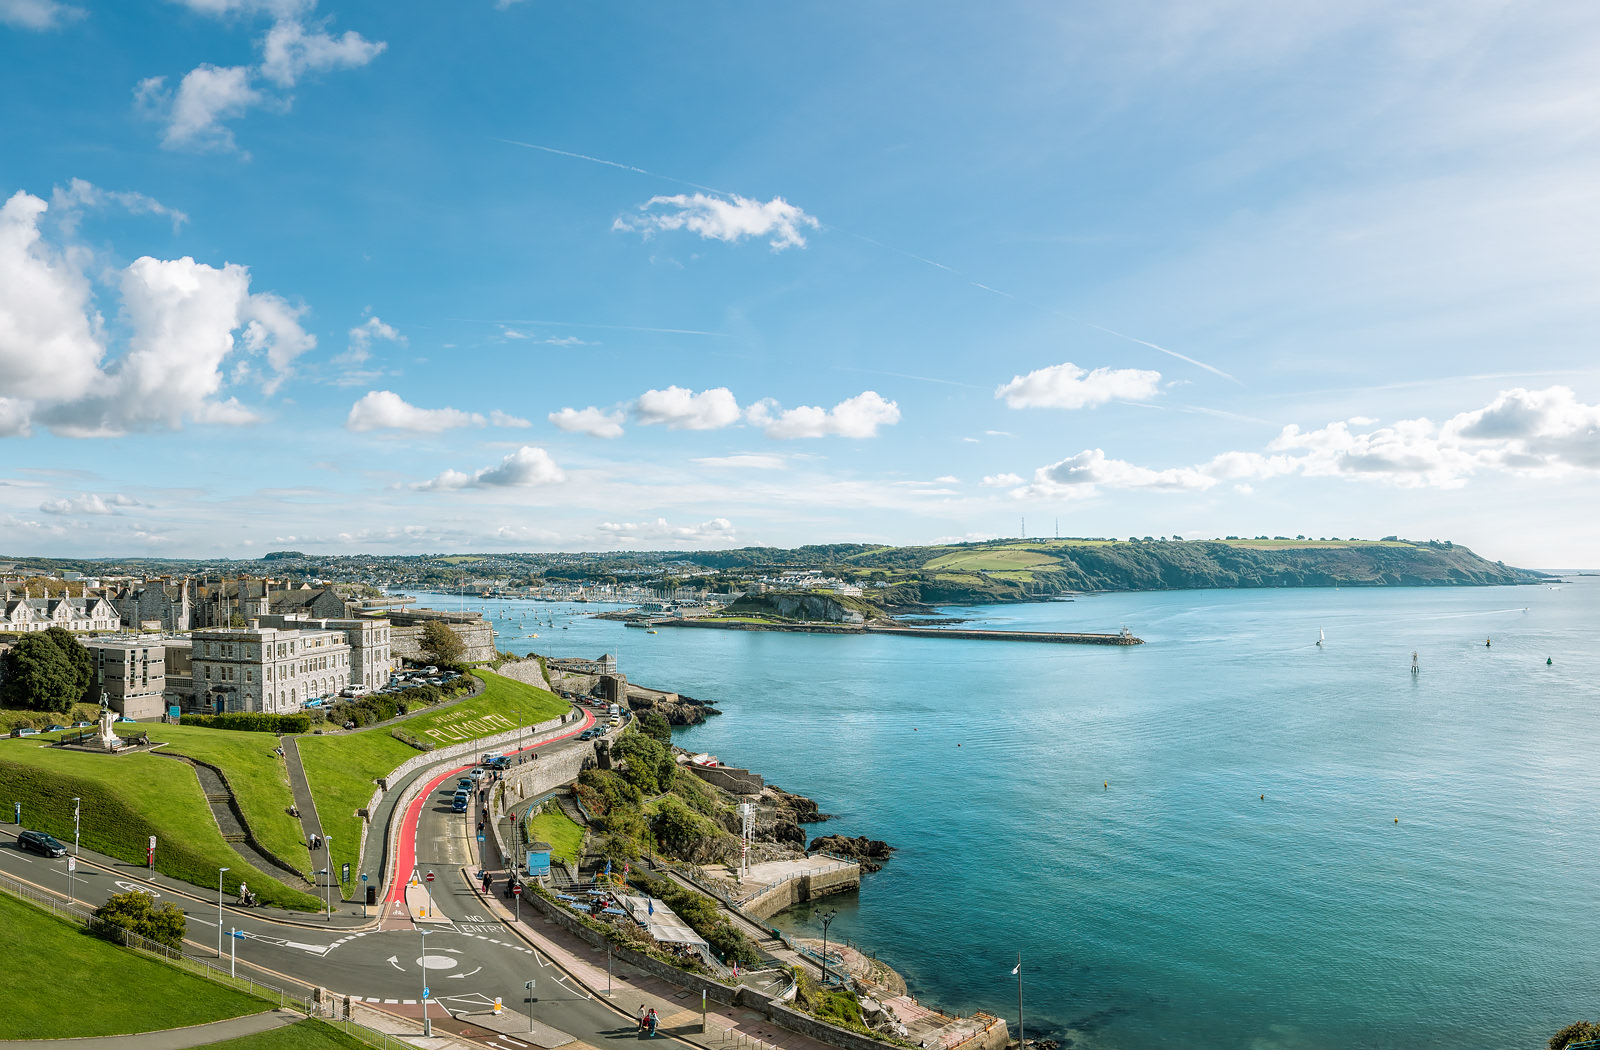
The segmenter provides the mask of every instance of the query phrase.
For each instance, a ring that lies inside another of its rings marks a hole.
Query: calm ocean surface
[[[1150,644],[1130,648],[664,629],[657,635],[555,613],[555,627],[532,623],[531,612],[597,607],[468,601],[491,616],[528,610],[527,626],[496,618],[503,648],[579,657],[617,650],[629,680],[717,701],[725,716],[677,734],[679,743],[752,768],[839,817],[811,831],[870,835],[901,849],[857,894],[827,900],[840,914],[830,930],[891,962],[925,1002],[964,1012],[980,1008],[1016,1022],[1015,953],[1024,954],[1027,1031],[1091,1048],[1539,1047],[1562,1024],[1600,1013],[1600,579],[1576,578],[1558,587],[1213,591],[1106,595],[1065,603],[958,610],[978,626],[1114,631],[1124,624]],[[820,936],[811,914],[785,914],[779,924]]]

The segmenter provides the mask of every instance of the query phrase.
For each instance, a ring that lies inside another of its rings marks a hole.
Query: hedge
[[[291,734],[301,734],[309,731],[313,722],[309,715],[302,714],[274,714],[240,712],[214,715],[186,714],[181,716],[180,724],[223,730]]]

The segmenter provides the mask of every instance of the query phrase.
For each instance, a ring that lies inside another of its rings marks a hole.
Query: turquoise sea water
[[[516,624],[496,620],[504,647],[587,657],[618,649],[629,680],[718,701],[726,715],[676,736],[814,799],[839,819],[811,829],[889,839],[901,851],[855,895],[827,900],[840,914],[830,930],[889,960],[925,1002],[964,1012],[982,1008],[1016,1022],[1015,953],[1024,955],[1027,1030],[1085,1047],[1537,1047],[1566,1022],[1600,1013],[1600,637],[1600,580],[1576,578],[1558,587],[1213,591],[1106,595],[1065,603],[950,610],[982,626],[1090,630],[1130,628],[1150,644],[1131,648],[664,629],[655,635],[581,618],[519,645]],[[786,914],[779,924],[819,935],[813,914]],[[525,603],[469,603],[492,613]]]

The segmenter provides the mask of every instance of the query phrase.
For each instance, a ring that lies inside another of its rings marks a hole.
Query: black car
[[[67,851],[63,844],[47,833],[29,830],[25,830],[18,836],[17,846],[22,849],[28,849],[50,858],[60,857],[65,855]]]

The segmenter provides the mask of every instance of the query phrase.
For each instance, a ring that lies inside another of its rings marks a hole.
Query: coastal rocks
[[[864,872],[873,872],[881,870],[884,861],[888,861],[895,848],[880,840],[871,840],[864,836],[852,838],[836,835],[815,837],[809,845],[808,852],[825,851],[860,863]]]
[[[650,710],[663,716],[669,724],[675,727],[683,727],[701,724],[710,716],[721,715],[721,711],[709,703],[679,694],[648,695],[651,691],[640,690],[635,687],[629,689],[628,706],[636,715]]]
[[[876,607],[860,598],[809,592],[771,592],[757,595],[745,595],[728,607],[727,612],[732,615],[755,615],[772,616],[786,620],[851,624],[860,624],[869,620],[881,618],[882,614]]]

